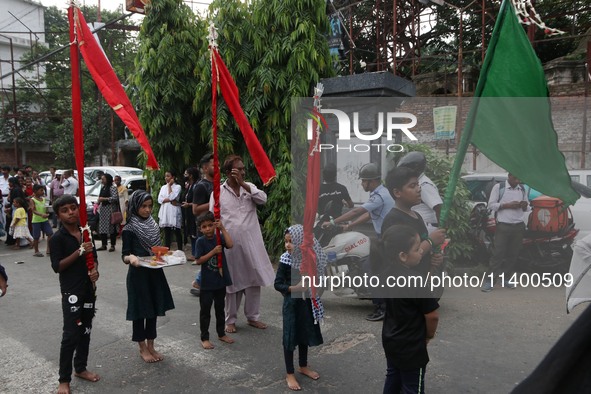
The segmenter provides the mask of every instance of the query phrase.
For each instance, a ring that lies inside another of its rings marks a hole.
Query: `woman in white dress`
[[[176,175],[171,171],[167,171],[165,174],[165,184],[161,187],[157,202],[160,204],[160,209],[158,214],[159,222],[159,227],[164,229],[164,240],[165,246],[170,248],[172,242],[171,237],[171,232],[174,231],[178,249],[182,249],[182,237],[181,230],[182,216],[179,198],[181,191],[181,186],[176,183]]]

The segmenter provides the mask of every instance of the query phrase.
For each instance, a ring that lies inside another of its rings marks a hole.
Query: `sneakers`
[[[380,321],[384,319],[385,313],[385,312],[381,305],[376,305],[376,307],[373,313],[369,314],[366,318],[367,321]]]
[[[489,281],[485,281],[482,286],[481,289],[482,292],[489,292],[493,290],[493,284]]]

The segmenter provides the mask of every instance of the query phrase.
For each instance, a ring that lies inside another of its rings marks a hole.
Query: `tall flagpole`
[[[214,217],[217,221],[221,218],[220,199],[220,186],[221,180],[218,149],[217,120],[217,92],[219,76],[218,73],[218,69],[215,60],[214,51],[217,51],[217,31],[213,23],[210,23],[208,36],[211,61],[212,83],[212,129],[213,149],[214,171],[213,191],[214,199]],[[218,270],[222,274],[222,255],[221,253],[217,255],[217,260]],[[217,244],[221,246],[221,237],[220,230],[216,228],[216,234]]]
[[[84,184],[84,150],[83,129],[81,103],[80,66],[80,59],[78,47],[79,44],[77,36],[77,25],[76,8],[72,2],[68,10],[68,15],[70,26],[70,54],[72,89],[72,114],[74,134],[74,151],[79,181],[79,212],[81,229],[84,242],[91,242],[91,234],[90,229],[87,223],[87,217]],[[95,266],[93,253],[86,253],[86,263],[89,271],[93,270]]]

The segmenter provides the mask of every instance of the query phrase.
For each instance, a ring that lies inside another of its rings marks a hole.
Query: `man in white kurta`
[[[227,332],[235,332],[238,311],[243,295],[245,299],[244,311],[248,324],[256,328],[263,329],[267,327],[260,319],[260,308],[261,286],[267,286],[272,284],[274,280],[274,272],[264,244],[256,210],[257,206],[265,204],[267,200],[267,195],[253,184],[244,180],[245,171],[243,161],[237,156],[230,156],[226,160],[222,169],[227,175],[227,181],[221,185],[220,198],[221,220],[234,242],[233,248],[224,250],[233,284],[227,287],[227,292],[225,302],[225,320]],[[213,213],[213,194],[210,203],[210,209]]]

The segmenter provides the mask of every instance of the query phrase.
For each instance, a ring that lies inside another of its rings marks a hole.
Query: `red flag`
[[[90,230],[87,226],[87,216],[84,183],[84,152],[83,129],[81,105],[80,66],[80,61],[76,39],[74,16],[74,7],[68,8],[68,16],[70,24],[70,53],[72,88],[72,114],[74,134],[74,141],[75,157],[79,178],[79,195],[80,201],[79,218],[84,242],[90,242]],[[95,263],[93,253],[86,253],[86,260],[87,268],[89,272],[94,269]]]
[[[313,249],[314,245],[314,239],[313,230],[318,204],[320,181],[319,177],[321,160],[319,148],[320,140],[320,125],[319,121],[322,117],[319,112],[320,96],[322,93],[322,86],[320,83],[314,95],[314,106],[312,119],[313,131],[313,137],[309,145],[307,165],[306,193],[303,228],[304,232],[303,241],[300,247],[302,254],[302,262],[300,270],[302,274],[311,278],[316,277],[317,273],[316,255]],[[316,303],[315,295],[317,289],[311,287],[312,301]]]
[[[266,186],[273,181],[276,176],[275,170],[250,125],[240,105],[238,96],[239,94],[238,89],[221,57],[215,47],[211,47],[212,53],[212,73],[217,73],[217,78],[221,92],[230,111],[235,119],[247,145],[248,150],[259,175]],[[212,85],[212,89],[216,89],[216,85]]]
[[[147,155],[147,161],[146,166],[151,169],[158,169],[159,166],[148,140],[133,107],[130,102],[118,78],[101,48],[95,39],[87,25],[85,20],[79,8],[74,8],[74,17],[78,46],[89,70],[102,95],[110,106],[130,130]]]

